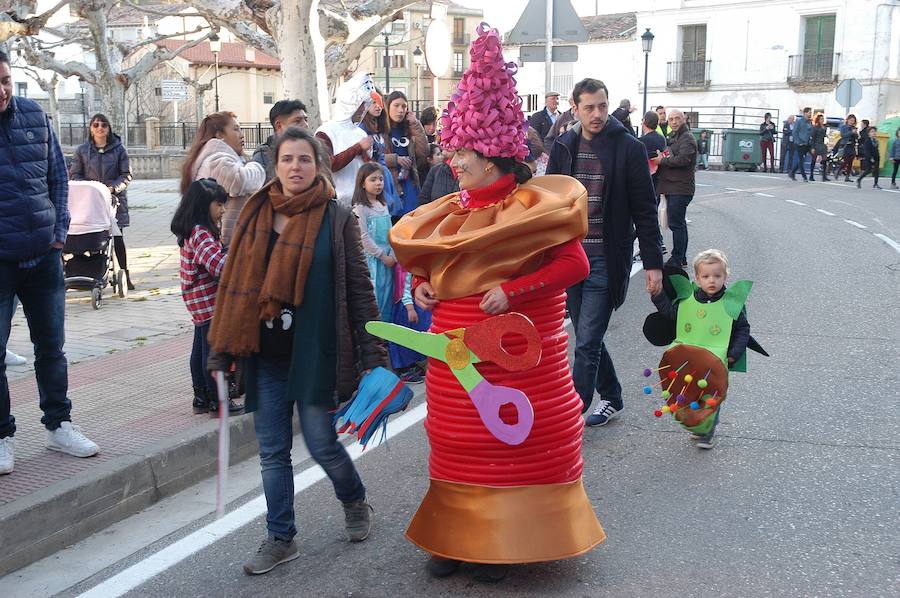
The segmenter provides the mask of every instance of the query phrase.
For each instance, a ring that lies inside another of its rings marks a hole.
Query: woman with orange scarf
[[[512,311],[528,317],[540,338],[540,358],[530,371],[513,373],[495,363],[480,361],[476,371],[487,383],[524,393],[533,411],[533,422],[524,440],[510,441],[495,433],[452,369],[459,367],[430,358],[426,381],[428,414],[425,425],[431,447],[429,489],[407,532],[408,539],[432,555],[426,569],[437,578],[455,573],[462,561],[480,564],[476,579],[489,582],[503,579],[510,564],[557,560],[588,552],[605,538],[582,484],[582,406],[569,373],[565,327],[565,289],[586,277],[589,265],[580,242],[587,230],[585,187],[570,177],[552,176],[534,178],[522,161],[527,154],[524,119],[513,83],[514,65],[504,63],[497,31],[481,25],[471,51],[471,63],[443,120],[442,144],[457,151],[453,161],[462,191],[417,208],[394,226],[389,236],[400,264],[414,275],[414,297],[419,306],[433,310],[432,332],[469,341],[464,329]],[[499,418],[509,427],[525,415],[508,403],[499,408]],[[523,350],[521,341],[502,339],[510,355]]]

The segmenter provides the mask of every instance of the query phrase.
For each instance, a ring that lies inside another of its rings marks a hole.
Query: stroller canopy
[[[113,205],[109,189],[101,183],[94,181],[69,181],[69,208],[71,219],[69,234],[74,235],[105,231],[109,231],[115,225],[115,209]]]

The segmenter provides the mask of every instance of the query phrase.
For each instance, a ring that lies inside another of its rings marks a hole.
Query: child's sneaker
[[[705,435],[703,436],[699,436],[695,442],[695,446],[698,448],[708,450],[713,448],[714,444],[714,435]]]

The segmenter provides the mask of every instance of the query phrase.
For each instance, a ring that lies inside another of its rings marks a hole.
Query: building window
[[[268,105],[273,104],[274,104],[274,92],[263,92],[263,103]]]
[[[453,43],[456,45],[461,45],[465,43],[465,18],[453,18]]]
[[[788,83],[821,82],[831,82],[837,80],[837,66],[838,56],[834,52],[834,42],[836,23],[836,16],[832,14],[805,17],[803,21],[803,39],[802,54],[789,56]]]
[[[834,39],[835,35],[836,15],[823,15],[808,17],[804,18],[804,54],[832,54],[834,51]]]
[[[26,98],[28,97],[27,92],[27,82],[16,82],[16,95],[20,97]]]
[[[668,63],[667,87],[671,88],[700,87],[705,87],[709,85],[709,67],[711,62],[707,60],[706,49],[707,30],[705,23],[696,25],[687,25],[679,27],[680,41],[680,55],[678,61]]]
[[[706,24],[701,25],[681,26],[682,39],[681,56],[681,61],[702,61],[706,59]]]
[[[464,69],[464,56],[463,52],[454,52],[453,70],[454,76],[462,76]]]
[[[390,59],[390,68],[395,69],[403,69],[407,68],[407,54],[406,50],[390,50],[388,55]],[[385,61],[386,57],[383,51],[379,53],[382,68],[385,68]]]

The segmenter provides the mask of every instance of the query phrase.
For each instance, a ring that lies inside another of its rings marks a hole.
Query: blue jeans
[[[294,506],[294,489],[291,457],[293,408],[297,405],[303,437],[311,456],[325,471],[333,484],[337,499],[344,503],[365,499],[366,490],[352,461],[337,436],[333,422],[333,414],[322,406],[298,404],[287,395],[289,367],[285,364],[256,357],[258,407],[254,415],[254,425],[259,446],[263,486],[267,504],[267,527],[270,537],[289,541],[296,533]]]
[[[619,410],[622,406],[622,389],[617,377],[613,363],[603,340],[613,311],[613,304],[609,294],[607,269],[605,256],[589,256],[590,272],[586,279],[568,289],[567,305],[574,327],[576,339],[575,348],[575,357],[572,376],[575,389],[583,401],[582,412],[586,412],[591,405],[595,391],[600,394],[601,398],[609,401]]]
[[[709,169],[709,154],[697,154],[697,166],[702,165],[704,169]]]
[[[671,254],[671,260],[680,266],[687,261],[686,256],[688,241],[688,233],[686,219],[686,210],[694,195],[686,195],[666,194],[668,218],[668,224],[673,236],[673,246]]]
[[[205,388],[211,393],[210,398],[215,400],[216,396],[216,384],[206,367],[207,360],[210,352],[210,347],[207,338],[208,333],[211,323],[211,320],[199,325],[195,325],[193,344],[190,359],[190,368],[193,388]]]
[[[35,352],[34,366],[39,395],[39,405],[44,414],[41,421],[49,431],[57,429],[62,421],[70,421],[71,403],[67,397],[68,384],[67,363],[63,350],[64,332],[65,291],[60,249],[51,249],[36,266],[29,268],[19,268],[18,262],[0,261],[0,438],[13,436],[16,430],[15,419],[10,410],[10,399],[5,360],[6,346],[10,333],[15,297],[19,298],[25,314]]]

